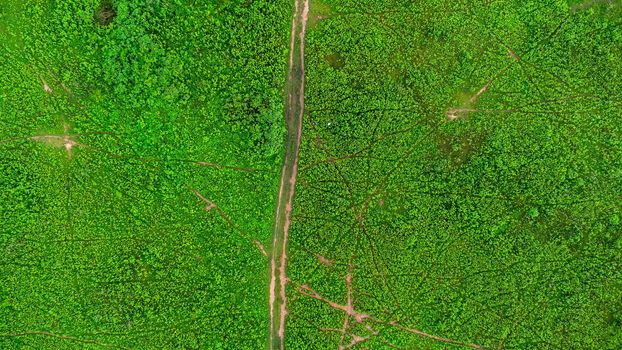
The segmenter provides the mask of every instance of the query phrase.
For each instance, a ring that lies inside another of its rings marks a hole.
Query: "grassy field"
[[[622,349],[622,5],[621,1],[527,0],[429,0],[310,0],[306,36],[291,28],[294,1],[90,0],[5,0],[0,7],[0,349],[258,349],[270,347],[269,287],[273,232],[281,232],[287,215],[276,213],[278,196],[286,146],[297,148],[285,134],[291,72],[304,75],[304,109],[301,144],[287,245],[285,349]],[[298,57],[288,64],[292,32],[297,50],[304,41],[304,71]]]

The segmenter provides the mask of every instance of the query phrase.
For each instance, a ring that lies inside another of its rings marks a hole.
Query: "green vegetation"
[[[305,51],[305,109],[299,167],[288,246],[286,349],[458,349],[622,349],[622,23],[622,3],[617,0],[428,0],[311,0]],[[268,297],[270,249],[286,134],[284,112],[293,1],[98,0],[4,0],[0,8],[0,349],[260,349],[268,346],[269,314]]]
[[[515,1],[372,1],[312,1],[311,29],[307,35],[307,84],[305,129],[290,245],[289,277],[335,303],[347,305],[346,277],[351,263],[353,308],[375,317],[359,325],[352,317],[344,340],[341,334],[345,313],[313,298],[301,296],[305,288],[290,288],[289,348],[330,348],[361,341],[356,348],[448,349],[460,347],[404,331],[391,323],[490,349],[616,349],[622,347],[622,238],[619,223],[622,181],[620,78],[622,74],[622,4],[615,2]]]
[[[253,241],[269,244],[284,134],[282,88],[286,67],[289,21],[289,3],[273,3],[169,1],[89,1],[3,1],[0,5],[0,247],[0,349],[73,349],[114,347],[136,349],[256,349],[266,345],[267,335],[266,260]],[[218,206],[209,211],[193,189]]]

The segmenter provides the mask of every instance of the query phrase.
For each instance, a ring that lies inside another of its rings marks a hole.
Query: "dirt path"
[[[269,299],[270,315],[270,349],[284,349],[285,324],[287,313],[287,298],[285,290],[288,279],[286,273],[288,231],[290,223],[292,204],[298,168],[298,157],[301,138],[304,109],[304,41],[309,9],[309,0],[295,0],[295,5],[292,22],[288,76],[286,90],[287,96],[285,112],[285,118],[287,126],[287,137],[285,147],[285,153],[275,216],[270,269],[271,273]]]

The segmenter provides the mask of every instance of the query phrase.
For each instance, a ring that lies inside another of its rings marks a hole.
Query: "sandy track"
[[[285,325],[287,313],[287,304],[286,287],[288,280],[286,272],[288,232],[291,220],[292,205],[298,169],[298,159],[302,130],[302,122],[304,111],[304,41],[309,9],[309,0],[296,0],[292,21],[288,76],[286,90],[287,97],[285,112],[285,119],[287,126],[287,135],[284,158],[276,210],[270,264],[270,272],[271,272],[269,297],[270,317],[270,332],[269,349],[284,349]]]

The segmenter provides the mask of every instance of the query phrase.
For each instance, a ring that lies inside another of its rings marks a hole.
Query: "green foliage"
[[[619,1],[542,0],[490,1],[312,0],[306,42],[306,110],[289,246],[287,348],[333,349],[368,336],[357,348],[449,349],[448,343],[402,330],[394,324],[492,349],[622,349],[622,235],[620,229],[622,177],[620,92],[622,88],[622,7]],[[38,1],[0,1],[0,349],[72,349],[117,347],[135,349],[257,349],[267,346],[269,270],[255,240],[269,249],[286,131],[283,119],[292,3],[288,1],[96,0]],[[349,292],[354,310],[374,317],[360,324],[352,317],[343,338],[344,311]],[[321,294],[325,302],[301,293],[303,284]]]
[[[253,240],[269,245],[280,166],[284,125],[281,94],[287,57],[288,4],[279,3],[248,6],[246,2],[200,3],[193,1],[90,1],[4,1],[0,6],[0,248],[0,349],[73,349],[113,347],[139,349],[257,349],[266,344],[268,311],[265,295],[267,282],[266,262]],[[260,100],[258,111],[231,107],[233,102]],[[220,210],[205,211],[207,205],[192,190],[216,204]],[[262,25],[249,26],[247,18]],[[256,42],[266,42],[266,47],[257,47]],[[251,65],[247,53],[253,53]]]
[[[306,40],[306,120],[291,236],[289,278],[311,287],[331,301],[346,305],[346,266],[353,264],[352,296],[356,310],[370,314],[378,320],[493,349],[613,349],[622,347],[619,313],[622,285],[619,219],[622,160],[617,142],[622,139],[619,81],[622,46],[618,2],[514,1],[368,1],[322,0]],[[290,347],[301,347],[299,339],[316,342],[315,348],[333,348],[370,335],[360,348],[450,349],[455,347],[378,322],[367,323],[375,332],[353,324],[342,341],[324,330],[342,328],[345,314],[332,308],[307,311],[324,303],[314,299],[309,301],[290,289],[292,315]],[[332,267],[322,263],[318,256],[335,261]],[[323,321],[337,312],[336,320]]]

